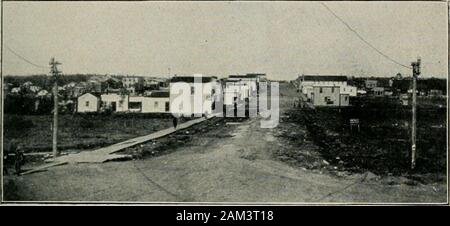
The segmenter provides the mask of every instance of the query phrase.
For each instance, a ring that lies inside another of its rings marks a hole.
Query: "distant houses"
[[[298,77],[297,82],[299,90],[306,98],[306,101],[311,102],[315,106],[349,106],[349,98],[352,97],[357,96],[357,88],[354,86],[348,84],[348,80],[347,76],[337,75],[302,75]]]
[[[117,93],[109,94],[103,94],[99,97],[90,93],[84,94],[78,97],[77,102],[77,112],[81,113],[92,112],[103,112],[107,111],[112,112],[125,112],[148,113],[170,113],[169,95],[169,91],[155,91],[149,96],[134,96],[115,94]]]
[[[385,88],[383,87],[374,87],[372,88],[373,96],[375,96],[380,97],[385,95]]]
[[[134,94],[139,91],[143,89],[144,83],[144,78],[140,76],[127,76],[122,78],[122,82],[123,86],[129,93]]]
[[[62,112],[106,112],[167,113],[178,113],[186,115],[201,115],[214,113],[219,105],[226,111],[244,105],[246,110],[254,107],[258,109],[259,105],[253,106],[252,103],[258,103],[262,86],[267,79],[265,73],[250,73],[246,74],[233,74],[221,79],[214,76],[204,76],[200,74],[176,76],[170,78],[135,76],[93,75],[76,76],[61,83],[58,89],[59,101]],[[343,107],[351,105],[353,100],[362,96],[373,98],[392,98],[406,104],[405,96],[411,96],[411,78],[398,74],[392,77],[367,77],[351,77],[340,75],[302,75],[292,82],[297,88],[303,99],[316,106]],[[6,80],[3,88],[7,97],[8,113],[17,112],[35,114],[49,113],[52,108],[52,82],[46,75],[39,78],[27,79],[17,78]],[[419,78],[417,82],[417,93],[419,97],[436,98],[444,98],[447,94],[446,80],[431,78]],[[180,93],[169,92],[173,87],[181,84],[185,86],[185,90]]]
[[[374,79],[369,79],[365,80],[365,88],[370,90],[376,87],[377,87],[378,81]]]

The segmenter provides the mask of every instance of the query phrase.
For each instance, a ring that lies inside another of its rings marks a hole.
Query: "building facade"
[[[94,95],[89,93],[85,93],[77,98],[77,112],[83,113],[84,112],[96,112],[99,110],[100,102],[99,98],[98,97]]]
[[[122,95],[114,93],[112,94],[102,94],[101,97],[101,102],[102,102],[101,106],[103,110],[109,109],[114,112],[127,112],[128,110],[129,95]]]
[[[334,86],[339,88],[341,94],[347,94],[350,96],[357,96],[357,88],[354,86],[348,85],[348,81],[347,76],[335,75],[301,75],[297,80],[298,87],[300,91],[304,94],[309,101],[311,101],[315,86]]]
[[[151,113],[170,113],[170,99],[169,92],[153,92],[150,96],[146,97],[147,96],[142,96],[130,97],[129,100],[128,104],[128,108],[130,112]]]
[[[181,114],[187,116],[207,114],[211,114],[215,109],[217,100],[221,99],[221,86],[216,77],[210,76],[204,76],[200,74],[196,74],[191,76],[176,76],[171,78],[170,83],[170,112],[176,114]]]
[[[313,87],[313,91],[311,95],[311,103],[315,106],[349,106],[349,94],[345,93],[346,94],[341,94],[340,92],[340,88],[339,86],[331,85],[316,85],[314,86]]]

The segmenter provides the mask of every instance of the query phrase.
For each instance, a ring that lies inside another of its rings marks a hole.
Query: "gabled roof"
[[[304,81],[348,81],[347,76],[337,75],[303,75],[298,78],[302,79]]]

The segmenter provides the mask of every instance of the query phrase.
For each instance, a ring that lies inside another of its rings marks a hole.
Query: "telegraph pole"
[[[416,100],[417,78],[420,74],[420,67],[421,59],[419,58],[418,57],[417,62],[412,62],[411,64],[413,72],[412,97],[412,144],[411,148],[412,152],[411,157],[411,169],[414,169],[416,164],[416,113],[416,109],[417,105]]]
[[[58,62],[53,58],[51,58],[51,60],[49,64],[50,66],[50,72],[54,82],[53,91],[54,102],[53,121],[53,125],[52,129],[53,135],[52,149],[53,153],[53,158],[56,158],[58,154],[57,147],[58,124],[58,85],[57,81],[58,79],[58,75],[62,72],[57,69],[57,65],[58,65],[62,64]]]

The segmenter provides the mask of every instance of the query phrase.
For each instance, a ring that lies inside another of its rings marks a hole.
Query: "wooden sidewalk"
[[[202,122],[215,116],[213,115],[206,118],[204,117],[187,121],[178,125],[176,129],[172,127],[165,129],[146,135],[134,138],[118,143],[91,151],[85,151],[77,153],[60,156],[56,158],[50,163],[42,165],[22,173],[24,175],[43,170],[50,167],[72,163],[101,163],[110,160],[131,157],[127,155],[113,154],[119,151],[148,141],[166,136],[179,130],[185,129]]]

